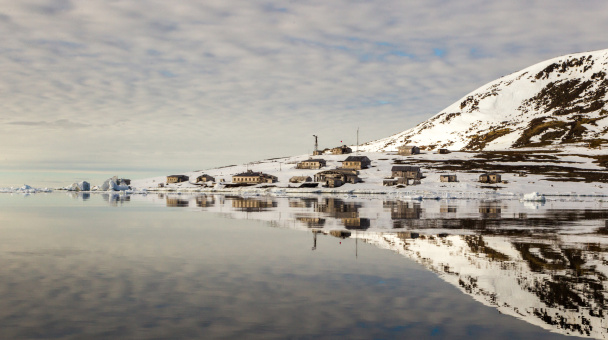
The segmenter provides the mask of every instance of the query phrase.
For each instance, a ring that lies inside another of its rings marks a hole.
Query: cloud
[[[363,125],[362,138],[376,139],[404,130],[427,118],[488,81],[552,57],[575,52],[606,48],[603,34],[608,26],[603,17],[608,5],[601,1],[589,1],[583,6],[566,1],[513,1],[497,3],[478,0],[451,2],[438,0],[421,2],[407,1],[310,1],[286,2],[217,1],[168,3],[160,0],[112,2],[97,0],[83,2],[27,0],[14,7],[8,0],[0,0],[3,10],[0,14],[0,28],[6,32],[0,56],[0,111],[1,121],[51,123],[41,136],[21,137],[19,146],[10,142],[30,124],[2,124],[0,145],[11,145],[7,162],[23,161],[22,148],[38,148],[40,154],[57,153],[50,147],[67,146],[69,154],[87,158],[94,148],[97,160],[118,148],[132,151],[130,163],[158,164],[170,159],[176,171],[200,167],[200,163],[222,165],[227,154],[235,158],[229,163],[307,152],[310,148],[307,136],[314,132],[325,146],[331,146]],[[61,134],[52,123],[62,119],[87,125],[86,139],[79,135]],[[54,142],[41,146],[36,137],[51,138]]]
[[[66,119],[58,119],[60,120],[50,121],[12,121],[4,123],[8,125],[13,125],[31,127],[35,127],[50,128],[54,127],[59,128],[68,128],[66,129],[76,128],[87,127],[91,125],[87,124],[72,122]]]

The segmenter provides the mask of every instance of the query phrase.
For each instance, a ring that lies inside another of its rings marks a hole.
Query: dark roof
[[[418,146],[413,145],[403,145],[398,147],[399,148],[408,148],[410,149]]]
[[[370,159],[366,156],[349,156],[342,162],[349,161],[362,161],[360,162],[366,161],[370,161]]]
[[[324,159],[308,159],[301,162],[317,162],[321,163],[326,162]]]
[[[188,178],[188,176],[184,175],[170,175],[166,177],[175,177]]]
[[[317,174],[321,174],[338,173],[343,174],[349,176],[357,176],[357,174],[355,171],[354,173],[352,169],[343,169],[339,168],[337,169],[333,169],[321,171],[316,173]]]
[[[264,172],[258,172],[248,171],[238,174],[232,176],[235,177],[240,177],[251,176],[270,177],[275,177],[268,174],[262,173]]]
[[[420,171],[420,167],[414,166],[393,166],[391,170],[392,171]]]
[[[487,176],[494,175],[499,175],[495,172],[487,172],[489,173],[484,173],[479,176],[485,176],[483,175]]]

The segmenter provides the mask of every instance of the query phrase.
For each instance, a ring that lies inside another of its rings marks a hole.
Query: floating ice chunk
[[[546,200],[544,196],[545,195],[540,194],[537,192],[531,192],[533,193],[525,194],[523,196],[522,201],[526,201],[543,202]]]
[[[113,176],[115,177],[110,178],[103,183],[100,187],[99,189],[103,191],[124,191],[132,189],[127,185],[126,185],[124,181],[121,180],[119,185],[117,176]]]
[[[78,183],[73,183],[68,189],[68,190],[73,191],[90,191],[91,189],[90,183],[87,182],[87,181],[83,181]]]

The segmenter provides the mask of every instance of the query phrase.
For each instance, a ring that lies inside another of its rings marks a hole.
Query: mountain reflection
[[[598,201],[556,201],[539,204],[524,203],[517,200],[490,201],[472,200],[424,200],[420,201],[324,197],[284,198],[265,196],[244,197],[243,196],[203,195],[156,196],[165,200],[167,207],[185,207],[215,212],[230,218],[251,218],[268,221],[274,226],[313,231],[314,240],[313,251],[317,246],[317,235],[356,239],[382,248],[391,250],[416,261],[475,299],[504,313],[556,332],[598,338],[607,338],[608,321],[604,320],[607,309],[608,251],[608,211]],[[128,201],[124,196],[110,197],[104,193],[104,199],[112,204]],[[132,196],[141,200],[149,199],[142,196]]]

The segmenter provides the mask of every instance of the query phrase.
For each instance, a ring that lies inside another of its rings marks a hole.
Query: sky
[[[361,143],[382,138],[415,126],[487,82],[550,58],[567,54],[608,48],[606,41],[608,1],[487,1],[327,0],[270,1],[240,0],[168,1],[162,0],[0,0],[0,187],[27,184],[38,186],[67,185],[82,179],[97,185],[110,176],[137,178],[164,175],[312,152],[316,134],[321,148],[357,143],[357,127]]]

